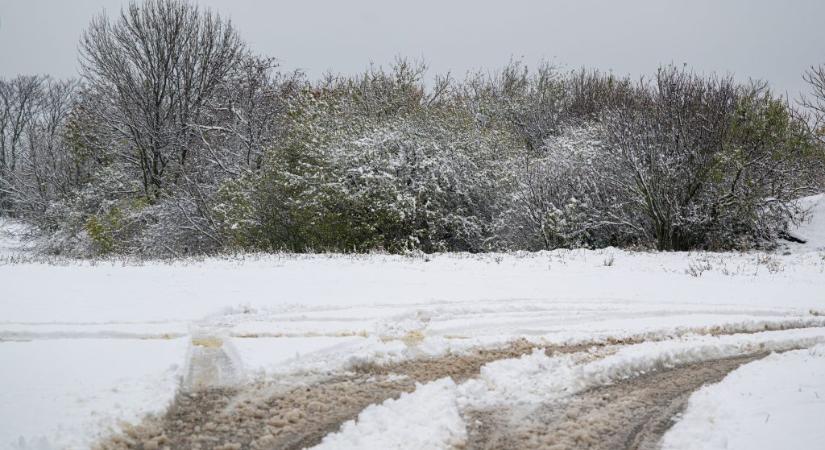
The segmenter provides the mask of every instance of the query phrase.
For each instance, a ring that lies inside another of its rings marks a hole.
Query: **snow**
[[[790,245],[795,247],[807,250],[825,250],[825,194],[820,194],[803,198],[798,201],[800,206],[808,212],[808,218],[797,226],[790,229],[788,233],[795,237],[800,238],[806,241],[804,244],[795,243]]]
[[[6,322],[190,322],[212,315],[241,310],[303,313],[317,307],[329,308],[406,306],[408,310],[420,303],[425,310],[439,303],[465,302],[482,305],[488,301],[514,300],[615,302],[656,300],[661,310],[675,303],[728,305],[812,307],[818,303],[810,294],[813,286],[822,281],[825,262],[819,254],[772,255],[768,254],[637,253],[617,250],[584,250],[498,255],[440,255],[424,258],[379,255],[369,256],[260,256],[243,259],[213,259],[167,263],[124,264],[117,261],[60,265],[29,263],[2,266],[1,281],[15,281],[4,286],[5,295],[1,304]],[[688,274],[690,265],[700,263],[712,266],[699,277]],[[608,252],[616,258],[613,266],[603,267],[602,260]]]
[[[30,228],[21,222],[8,218],[0,217],[0,257],[12,258],[25,252],[32,246],[25,243],[23,238]]]
[[[591,388],[640,375],[661,368],[768,351],[779,351],[814,345],[825,341],[825,327],[720,336],[688,336],[679,339],[655,342],[648,342],[622,347],[615,352],[591,362],[580,362],[575,355],[547,356],[543,351],[537,350],[523,357],[492,362],[482,367],[480,377],[465,382],[459,388],[459,403],[465,406],[486,407],[502,404],[538,403],[555,399]]]
[[[287,338],[232,338],[232,343],[247,373],[251,375],[262,374],[289,373],[300,370],[306,371],[314,368],[319,371],[330,368],[329,360],[335,358],[336,354],[344,350],[349,351],[352,344],[362,342],[364,338],[352,337],[338,337],[323,337]]]
[[[744,351],[760,332],[737,341],[712,340],[711,334],[770,331],[785,347],[797,337],[813,344],[825,326],[825,253],[798,245],[789,253],[676,253],[632,252],[614,249],[478,255],[454,254],[401,256],[379,255],[260,255],[167,262],[107,260],[85,261],[29,257],[20,242],[21,225],[4,221],[0,241],[0,380],[5,384],[0,399],[0,446],[49,442],[42,448],[80,449],[122,420],[134,421],[144,413],[159,412],[171,401],[192,356],[191,339],[198,336],[222,342],[232,371],[240,379],[326,374],[364,362],[388,362],[429,355],[442,355],[524,339],[543,345],[595,343],[628,338],[671,342],[629,348],[614,365],[597,369],[578,359],[546,359],[541,353],[484,368],[484,388],[468,384],[448,389],[460,404],[476,391],[479,402],[520,401],[554,392],[547,383],[554,379],[569,390],[580,389],[582,380],[606,381],[593,374],[608,373],[607,380],[709,354]],[[368,414],[349,428],[366,432],[383,426]],[[515,377],[524,381],[506,388],[500,383]],[[404,402],[418,402],[413,395]]]
[[[720,383],[703,387],[692,395],[687,408],[682,417],[664,437],[662,444],[664,450],[673,450],[702,448],[708,450],[753,450],[787,448],[800,449],[819,449],[825,442],[825,428],[822,421],[825,416],[825,346],[820,345],[813,348],[772,355],[766,358],[745,365],[727,375]]]
[[[326,436],[322,443],[312,448],[316,450],[378,449],[431,449],[435,450],[461,448],[466,440],[466,428],[460,415],[456,399],[456,385],[451,378],[444,378],[433,382],[418,386],[412,394],[403,394],[397,399],[390,399],[379,405],[372,405],[363,410],[355,421],[349,421],[343,424],[340,431]]]
[[[162,413],[176,392],[187,347],[186,339],[135,340],[131,339],[112,340],[100,339],[53,339],[22,342],[1,342],[0,348],[0,448],[45,450],[71,448],[89,448],[95,439],[117,427],[120,420],[134,422],[149,413]]]
[[[461,418],[460,410],[542,403],[565,397],[589,389],[643,374],[660,368],[769,351],[781,351],[825,343],[825,327],[722,336],[687,336],[683,338],[658,342],[648,342],[622,347],[615,351],[592,350],[583,354],[572,354],[549,357],[542,349],[519,358],[506,359],[489,363],[482,367],[480,376],[458,385],[448,378],[417,386],[416,390],[399,398],[366,408],[355,421],[346,422],[339,432],[328,435],[316,449],[331,449],[444,448],[461,447],[466,437],[466,426]],[[825,386],[823,375],[825,363],[812,368],[799,382],[805,385],[807,398],[816,394],[815,390]],[[691,448],[696,448],[696,440],[691,438],[695,429],[686,429],[681,438]],[[825,401],[824,397],[809,409],[820,418]],[[812,354],[825,356],[825,346],[819,346]],[[743,446],[735,448],[778,448],[782,446],[754,447]],[[697,422],[716,420],[700,416]],[[728,414],[735,419],[738,409]],[[823,434],[818,428],[811,435]],[[764,381],[769,381],[775,374],[770,374]],[[592,358],[601,352],[600,359]],[[775,361],[776,354],[767,361]]]

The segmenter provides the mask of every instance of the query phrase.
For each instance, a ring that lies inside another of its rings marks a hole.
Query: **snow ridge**
[[[402,448],[444,450],[462,445],[466,440],[466,428],[459,412],[456,395],[456,385],[451,378],[444,378],[425,384],[418,384],[414,393],[404,394],[398,399],[390,399],[379,405],[372,405],[360,413],[357,420],[344,423],[339,432],[326,436],[322,442],[312,449],[321,450],[402,449]]]

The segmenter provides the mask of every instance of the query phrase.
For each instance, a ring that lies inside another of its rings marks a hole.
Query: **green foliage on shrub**
[[[88,218],[85,223],[85,229],[92,241],[96,246],[99,254],[107,254],[117,250],[117,241],[116,236],[122,227],[123,215],[119,207],[113,207],[107,213],[100,215],[93,215]]]

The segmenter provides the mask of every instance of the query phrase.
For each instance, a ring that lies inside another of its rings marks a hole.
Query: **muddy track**
[[[628,449],[655,450],[662,436],[671,427],[673,417],[682,411],[691,393],[705,384],[718,382],[727,374],[741,365],[766,356],[766,354],[757,354],[686,365],[656,372],[589,390],[567,399],[537,407],[524,406],[499,410],[465,411],[469,437],[467,449],[582,449],[605,450]]]
[[[548,355],[583,352],[591,348],[627,345],[660,338],[637,337],[576,346],[543,346],[520,340],[498,349],[480,349],[466,354],[416,359],[387,365],[363,364],[352,368],[349,373],[301,383],[261,382],[238,386],[216,385],[214,379],[234,378],[210,345],[203,345],[207,369],[188,374],[181,392],[164,416],[147,418],[138,425],[125,426],[121,432],[98,443],[95,448],[106,450],[200,449],[204,450],[257,449],[299,449],[318,444],[326,434],[337,431],[342,423],[356,418],[364,408],[414,390],[416,385],[449,376],[458,383],[478,375],[481,367],[489,362],[528,354],[541,347]],[[717,381],[740,364],[756,356],[691,365],[656,373],[577,395],[566,404],[545,405],[539,409],[496,411],[472,411],[466,413],[470,441],[467,448],[547,448],[555,441],[558,448],[646,448],[635,444],[619,445],[614,436],[652,436],[648,429],[653,418],[644,418],[642,428],[635,432],[627,429],[627,423],[641,423],[638,416],[622,416],[622,411],[632,409],[638,414],[656,410],[666,425],[691,392],[705,383]],[[614,422],[606,421],[599,415],[602,410],[609,411]],[[588,439],[595,439],[592,447],[585,445]],[[194,358],[191,368],[198,367]],[[601,447],[599,442],[610,442]]]
[[[299,449],[318,444],[326,434],[336,431],[343,422],[354,419],[366,407],[414,390],[416,383],[424,383],[448,376],[459,382],[478,375],[483,365],[496,360],[518,357],[532,352],[538,346],[520,339],[503,348],[477,350],[468,354],[419,359],[386,365],[365,364],[352,368],[353,374],[329,378],[319,382],[286,388],[272,383],[255,383],[238,388],[220,387],[180,392],[171,408],[163,416],[146,418],[141,424],[124,428],[123,432],[96,445],[100,450],[147,449],[193,449],[212,450],[249,449]],[[583,351],[592,346],[542,347],[547,354],[573,353]]]

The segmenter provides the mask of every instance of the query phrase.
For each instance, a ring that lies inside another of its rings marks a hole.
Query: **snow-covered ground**
[[[55,339],[0,343],[0,437],[0,448],[42,449],[89,448],[95,439],[118,427],[120,421],[136,422],[147,413],[156,412],[166,406],[175,394],[188,343],[184,338],[165,340]]]
[[[804,209],[808,211],[808,216],[804,221],[791,231],[791,235],[801,238],[806,241],[804,244],[793,244],[794,246],[812,250],[825,250],[825,193],[803,198],[799,200],[799,205]]]
[[[541,252],[533,254],[445,255],[422,256],[266,255],[171,262],[73,261],[27,262],[16,239],[24,231],[19,225],[5,222],[0,245],[0,333],[0,448],[81,449],[123,420],[132,421],[144,414],[162,412],[188,372],[193,348],[218,341],[239,379],[269,378],[282,375],[322,374],[365,361],[388,361],[503,344],[519,337],[545,344],[594,343],[613,338],[642,338],[660,341],[630,346],[597,362],[546,358],[540,354],[494,363],[482,370],[482,384],[440,382],[390,403],[366,409],[360,418],[326,441],[334,449],[385,428],[389,416],[403,414],[421,425],[406,430],[444,442],[461,438],[461,428],[450,415],[442,428],[421,431],[434,415],[423,409],[419,415],[400,413],[425,398],[439,397],[438,410],[446,414],[467,398],[521,401],[538,391],[547,392],[547,373],[566,373],[552,378],[571,393],[585,381],[596,384],[649,369],[657,364],[673,364],[715,356],[736,355],[755,347],[781,350],[820,342],[825,334],[825,254],[815,239],[777,253],[676,253],[630,252],[614,249]],[[815,238],[821,227],[816,216],[794,233]],[[501,380],[535,380],[517,386]],[[812,205],[823,210],[825,202],[813,199]]]
[[[812,348],[771,355],[764,359],[745,365],[731,373],[720,383],[704,387],[692,395],[688,407],[680,421],[665,436],[662,443],[665,450],[676,450],[701,448],[709,450],[814,449],[825,447],[825,427],[823,421],[825,410],[825,346],[821,345]]]
[[[814,350],[773,355],[763,362],[754,363],[736,371],[718,385],[703,389],[693,397],[684,421],[671,431],[666,440],[666,449],[683,449],[820,448],[823,434],[821,420],[825,407],[825,399],[813,398],[824,386],[825,327],[720,336],[691,336],[660,342],[646,342],[621,348],[616,352],[594,360],[578,355],[549,356],[538,350],[523,357],[492,362],[482,367],[480,376],[456,386],[448,377],[418,387],[413,393],[365,409],[356,420],[345,423],[339,432],[327,436],[316,449],[350,448],[356,449],[407,448],[448,449],[463,442],[466,432],[460,421],[456,424],[459,410],[507,406],[529,408],[546,401],[568,397],[584,390],[644,374],[660,368],[768,351],[785,351],[798,347],[816,346]],[[801,445],[785,447],[778,436],[762,446],[746,445],[755,442],[748,435],[748,427],[758,426],[757,421],[775,409],[779,417],[773,432],[782,431],[796,417],[797,421],[789,430],[802,430],[794,442]],[[755,390],[757,397],[730,401],[731,397],[753,395]],[[789,392],[798,388],[798,395],[784,396]],[[400,442],[413,442],[410,446],[396,445]],[[727,447],[729,435],[735,446]],[[778,383],[782,388],[768,393]]]

